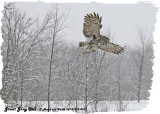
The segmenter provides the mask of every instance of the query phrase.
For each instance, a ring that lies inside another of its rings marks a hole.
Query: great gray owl
[[[83,42],[79,42],[79,47],[87,46],[87,47],[83,53],[84,54],[96,51],[97,48],[103,50],[107,52],[110,52],[116,54],[122,53],[124,51],[124,47],[122,47],[116,44],[110,42],[108,37],[100,35],[100,30],[102,27],[101,23],[102,19],[102,17],[99,17],[99,14],[94,12],[92,15],[91,13],[86,15],[84,19],[83,28],[83,33],[86,38],[92,38],[89,42],[87,41]]]

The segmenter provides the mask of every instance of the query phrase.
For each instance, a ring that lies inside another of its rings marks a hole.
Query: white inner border
[[[154,57],[153,74],[153,78],[152,89],[150,90],[150,94],[151,94],[149,103],[147,106],[147,108],[145,108],[141,111],[132,112],[123,112],[121,113],[130,114],[146,114],[151,113],[158,114],[158,111],[160,114],[160,103],[159,105],[160,99],[160,30],[160,13],[158,10],[156,18],[157,22],[155,26],[155,30],[153,34],[154,35],[154,39],[155,43],[154,46],[154,53],[155,59]],[[4,10],[3,9],[3,6],[4,2],[40,2],[44,2],[48,3],[52,2],[63,3],[89,3],[93,1],[100,3],[118,4],[134,4],[138,2],[148,2],[152,3],[155,7],[159,8],[160,6],[160,0],[147,0],[149,1],[143,0],[0,0],[0,11]],[[2,62],[1,49],[0,52],[0,89],[2,88],[2,82],[1,84],[2,74],[2,70],[3,66]],[[4,113],[4,104],[2,100],[0,100],[0,112],[1,114]],[[70,111],[69,112],[65,111],[66,112],[57,112],[55,113],[62,114],[75,114],[74,112]],[[1,33],[1,29],[0,32],[0,47],[3,41]],[[25,112],[20,111],[22,112],[10,111],[6,112],[9,113],[23,113]],[[119,112],[107,112],[103,114],[105,114],[109,113],[113,114],[119,114]],[[27,111],[26,113],[48,113],[46,112],[32,112]],[[0,12],[0,20],[1,20],[2,16],[2,12]],[[2,26],[1,22],[0,23],[0,27]],[[96,114],[101,114],[99,113],[93,113]]]

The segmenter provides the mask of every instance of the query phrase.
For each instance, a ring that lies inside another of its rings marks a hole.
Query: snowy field
[[[147,104],[148,104],[148,100],[141,100],[139,104],[137,101],[122,101],[121,103],[118,101],[102,101],[98,102],[97,109],[98,112],[105,112],[112,111],[110,112],[117,111],[138,111],[143,109],[146,108]],[[63,110],[64,112],[64,108],[66,110],[70,110],[75,111],[74,109],[76,108],[76,102],[74,101],[68,102],[70,101],[51,101],[50,104],[51,110],[58,111]],[[35,105],[37,111],[47,111],[48,103],[47,101],[36,101],[38,102],[33,101],[29,102],[30,101],[24,101],[23,104],[23,109],[28,109],[28,107],[32,107],[34,109]],[[87,112],[91,113],[95,112],[95,106],[93,102],[88,102]],[[84,102],[82,101],[78,101],[77,103],[77,107],[81,110],[76,111],[81,113],[85,112],[84,109]],[[12,108],[15,107],[15,103],[11,102],[13,103],[11,103],[5,106]],[[16,107],[20,106],[20,102],[18,102]]]

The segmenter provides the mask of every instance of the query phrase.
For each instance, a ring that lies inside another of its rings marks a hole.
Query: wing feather
[[[96,18],[96,13],[94,11],[94,15]]]
[[[92,13],[90,13],[90,16],[93,17]]]
[[[88,38],[93,38],[93,35],[95,35],[96,39],[99,35],[100,37],[100,30],[102,26],[101,23],[102,18],[100,17],[99,19],[99,14],[97,13],[96,15],[95,11],[92,15],[91,13],[86,15],[84,18],[83,28],[83,32],[84,36],[86,36]]]
[[[102,21],[102,17],[100,17],[99,21],[100,19],[100,23]]]
[[[97,12],[97,17],[99,20],[99,14]]]
[[[116,44],[112,43],[108,43],[105,45],[101,45],[97,46],[98,48],[107,52],[114,53],[115,54],[119,54],[123,52],[124,51],[124,47],[122,47]]]

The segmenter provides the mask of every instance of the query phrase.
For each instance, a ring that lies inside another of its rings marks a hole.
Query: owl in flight
[[[87,14],[84,18],[83,29],[83,33],[86,38],[93,38],[89,41],[81,42],[79,42],[79,47],[87,46],[84,52],[82,53],[84,54],[96,51],[97,48],[103,50],[107,52],[110,52],[115,54],[119,54],[123,52],[124,51],[124,47],[121,47],[118,45],[110,42],[109,38],[105,36],[100,35],[100,30],[102,27],[101,23],[102,19],[102,17],[99,17],[99,14],[94,12],[93,14]]]

